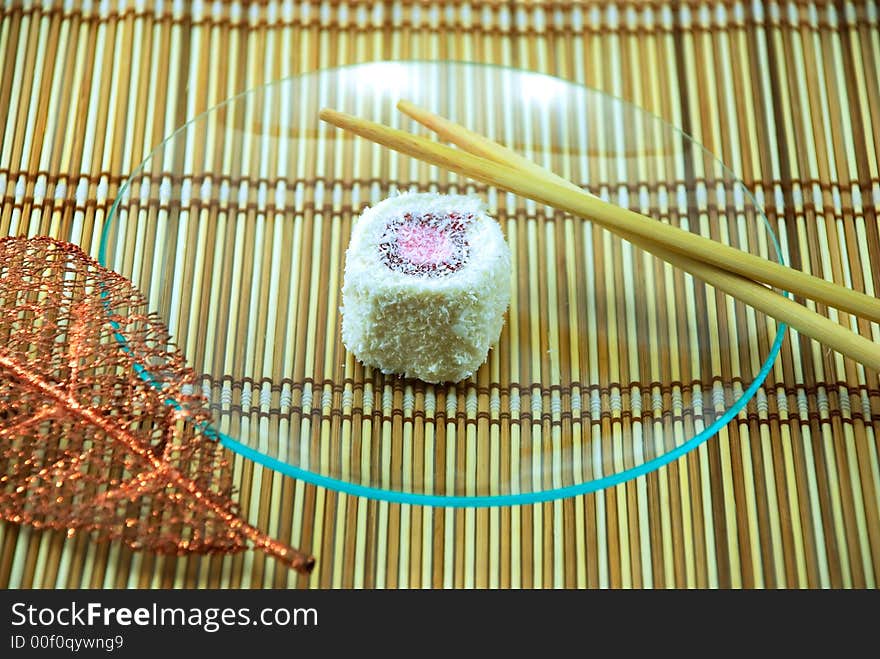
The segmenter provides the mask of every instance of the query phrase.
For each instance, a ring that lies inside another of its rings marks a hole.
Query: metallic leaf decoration
[[[0,240],[0,514],[6,520],[36,527],[88,532],[103,540],[120,540],[131,548],[172,554],[237,552],[252,546],[268,553],[300,572],[309,573],[314,559],[267,536],[240,518],[231,494],[231,477],[221,446],[211,434],[206,401],[181,353],[172,346],[166,329],[157,316],[146,312],[147,303],[128,280],[104,268],[73,245],[46,238],[7,238]]]

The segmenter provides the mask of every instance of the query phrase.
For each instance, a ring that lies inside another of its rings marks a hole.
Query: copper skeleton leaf
[[[209,413],[193,372],[186,365],[182,354],[172,347],[163,322],[146,311],[146,302],[128,280],[103,268],[75,246],[46,238],[8,238],[0,240],[0,515],[8,521],[47,528],[94,533],[100,540],[120,540],[130,547],[162,553],[232,553],[254,546],[304,573],[311,571],[314,559],[268,537],[241,519],[230,496],[231,482],[221,445],[207,431]]]

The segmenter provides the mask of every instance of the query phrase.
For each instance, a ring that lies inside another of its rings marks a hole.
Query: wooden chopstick
[[[329,109],[320,110],[321,119],[393,149],[425,161],[580,216],[605,220],[598,222],[636,244],[772,317],[873,369],[880,370],[880,347],[864,337],[744,276],[742,268],[726,271],[731,251],[751,263],[745,270],[762,270],[767,266],[778,266],[770,279],[780,281],[779,270],[788,271],[829,286],[801,285],[799,291],[819,289],[826,295],[831,286],[838,301],[841,296],[840,291],[855,292],[716,242],[602,201],[513,152],[454,123],[405,103],[401,109],[433,129],[463,148],[456,149],[401,131]],[[872,304],[857,300],[855,307],[868,307],[872,321],[880,317],[874,306],[880,304],[876,299],[857,293]],[[683,246],[701,255],[702,261],[682,252]],[[789,280],[791,276],[783,272],[782,279]],[[646,223],[662,228],[654,231]],[[669,247],[670,235],[676,247]],[[470,154],[471,148],[482,155]],[[844,307],[838,302],[831,306]]]

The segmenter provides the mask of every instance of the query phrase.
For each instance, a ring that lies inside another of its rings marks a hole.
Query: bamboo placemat
[[[436,3],[403,1],[388,3],[53,3],[6,3],[0,22],[0,178],[2,235],[48,234],[78,243],[93,254],[118,186],[146,152],[187,118],[242,90],[285,76],[348,63],[385,59],[449,59],[496,63],[549,73],[620,95],[680,126],[732,167],[764,207],[794,265],[872,293],[880,281],[880,179],[877,154],[880,149],[880,34],[876,2],[804,2]],[[601,492],[533,506],[451,510],[382,503],[313,487],[236,458],[238,497],[249,520],[319,557],[311,579],[298,578],[256,553],[224,558],[165,558],[12,525],[0,525],[0,587],[222,586],[377,587],[875,587],[880,564],[880,469],[876,434],[880,402],[876,376],[791,333],[765,384],[737,419],[697,450],[653,474]],[[712,390],[713,377],[684,385]],[[880,340],[877,326],[860,329]]]

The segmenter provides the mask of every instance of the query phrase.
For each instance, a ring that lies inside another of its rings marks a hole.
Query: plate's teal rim
[[[334,478],[300,468],[264,454],[230,436],[210,427],[205,430],[219,439],[222,445],[250,460],[292,477],[318,486],[352,495],[394,503],[453,508],[474,508],[534,504],[598,491],[645,475],[678,459],[709,439],[734,418],[753,396],[766,378],[781,349],[787,326],[781,322],[768,355],[755,379],[723,415],[697,435],[666,453],[633,468],[581,484],[527,493],[464,496],[425,494],[376,488]],[[396,61],[378,60],[303,73],[270,82],[235,95],[199,114],[174,131],[151,151],[129,176],[120,188],[109,212],[102,231],[98,262],[107,268],[106,251],[109,232],[124,194],[130,183],[159,150],[190,125],[215,110],[248,94],[296,79],[350,69],[384,64],[407,65],[446,65],[503,70],[545,77],[610,98],[655,119],[698,146],[739,184],[764,221],[780,262],[784,262],[781,246],[761,206],[739,178],[718,158],[681,129],[629,101],[575,82],[547,74],[507,66],[472,62],[417,60]],[[116,333],[116,339],[125,345],[125,338]],[[149,374],[139,372],[143,378],[153,382]],[[177,405],[176,401],[168,400],[168,404]]]

